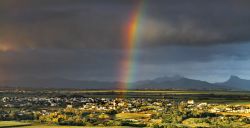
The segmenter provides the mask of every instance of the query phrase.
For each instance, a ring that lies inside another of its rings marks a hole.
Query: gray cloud
[[[208,47],[198,46],[170,46],[158,48],[155,48],[145,49],[139,53],[139,61],[140,63],[160,65],[164,64],[168,64],[185,63],[200,62],[204,63],[214,61],[224,61],[228,60],[241,61],[249,60],[250,58],[250,51],[248,50],[250,46],[250,41],[249,43],[237,44],[231,44],[223,45],[225,44],[206,46]]]
[[[128,42],[124,42],[124,29],[138,1],[130,0],[116,1],[118,0],[52,0],[0,0],[0,78],[1,80],[35,76],[40,77],[66,77],[76,79],[88,79],[115,80],[119,76],[120,64],[124,52],[121,45]],[[147,0],[143,9],[138,37],[138,60],[136,60],[139,68],[137,74],[144,79],[166,74],[176,74],[203,77],[209,75],[209,71],[224,76],[232,73],[248,75],[248,73],[243,70],[249,66],[242,66],[244,62],[248,63],[250,56],[249,50],[250,32],[250,2],[246,0],[219,0],[221,1],[199,0],[178,0],[174,1],[166,0]],[[231,62],[234,69],[221,69],[227,62]],[[212,68],[201,70],[203,64],[205,68]],[[198,64],[199,69],[193,66]]]
[[[136,1],[115,1],[111,0],[103,2],[98,0],[90,1],[74,1],[64,0],[59,2],[55,1],[39,0],[37,1],[26,0],[21,2],[14,0],[1,0],[0,20],[0,44],[10,49],[35,48],[121,48],[122,43],[126,43],[123,38],[123,29],[131,14],[131,10],[136,6]],[[149,0],[145,3],[144,16],[141,21],[141,30],[140,34],[141,46],[159,46],[173,44],[196,45],[208,45],[222,43],[236,43],[249,41],[250,19],[250,3],[244,0],[234,1],[199,1],[195,0],[191,1],[165,1],[161,0],[154,2]]]
[[[81,79],[88,80],[86,79],[100,78],[100,80],[114,80],[119,72],[117,70],[120,62],[121,54],[118,53],[114,55],[115,51],[105,50],[98,51],[85,49],[83,50],[61,50],[51,49],[47,50],[41,49],[43,50],[31,50],[19,52],[8,52],[0,55],[0,72],[0,80],[9,79],[20,79],[30,77],[46,78],[55,77]]]

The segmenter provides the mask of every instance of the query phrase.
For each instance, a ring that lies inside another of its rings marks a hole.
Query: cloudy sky
[[[118,81],[119,73],[121,69],[120,63],[125,52],[122,44],[126,43],[123,38],[124,33],[123,29],[126,24],[139,0],[0,0],[0,81],[9,80],[37,78],[62,78],[82,80],[99,80]],[[180,0],[145,0],[140,25],[141,26],[139,47],[137,49],[138,53],[136,75],[136,80],[151,79],[158,77],[165,76],[179,75],[211,82],[224,81],[231,75],[237,75],[243,78],[250,79],[250,0],[244,0]]]

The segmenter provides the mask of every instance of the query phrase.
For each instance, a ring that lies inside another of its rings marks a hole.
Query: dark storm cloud
[[[6,80],[7,79],[14,79],[12,78],[18,79],[30,77],[38,77],[45,78],[56,77],[60,77],[65,78],[63,77],[78,79],[82,79],[86,80],[100,77],[100,80],[110,80],[116,78],[117,73],[116,69],[119,64],[119,59],[121,55],[118,53],[114,55],[116,51],[104,50],[99,51],[86,49],[78,50],[70,51],[72,50],[60,50],[52,49],[46,50],[42,50],[37,50],[35,51],[31,50],[19,52],[12,52],[8,53],[0,54],[0,75],[4,76]],[[2,78],[0,76],[0,81]]]
[[[206,45],[222,43],[237,43],[247,41],[249,41],[249,33],[250,23],[249,25],[250,17],[250,8],[249,10],[250,2],[248,1],[223,1],[210,1],[204,0],[202,1],[194,0],[192,1],[181,1],[183,2],[177,1],[173,2],[167,1],[164,2],[160,5],[155,4],[148,8],[147,12],[149,17],[151,17],[152,21],[146,19],[144,22],[149,22],[148,25],[151,29],[149,29],[148,34],[149,37],[155,35],[155,39],[150,42],[159,42],[164,45],[169,43],[171,44],[202,45]],[[147,26],[145,30],[147,30]]]
[[[122,7],[123,5],[118,6],[114,6],[113,3],[109,4],[105,4],[104,2],[94,2],[92,1],[88,2],[80,1],[73,2],[67,1],[59,2],[59,4],[53,2],[43,1],[36,2],[32,1],[24,1],[20,6],[13,2],[7,2],[6,6],[2,8],[1,23],[1,32],[2,38],[1,43],[8,43],[9,47],[22,48],[74,48],[97,47],[118,47],[121,43],[121,30],[124,23],[124,14],[126,14]],[[124,1],[119,4],[125,3]]]
[[[153,48],[142,51],[138,54],[140,54],[139,62],[143,64],[155,64],[155,65],[185,63],[197,63],[195,62],[205,63],[213,61],[225,61],[229,60],[238,61],[242,61],[249,60],[250,58],[250,51],[248,50],[250,47],[250,43],[243,43],[241,44],[230,44],[226,45],[222,44],[216,45],[211,45],[206,47],[200,46],[172,46],[157,48]]]
[[[31,0],[0,0],[0,80],[28,77],[65,77],[75,79],[117,80],[120,68],[120,64],[123,54],[122,43],[128,43],[123,40],[125,35],[124,30],[128,21],[132,14],[133,10],[137,5],[139,0]],[[140,28],[138,32],[139,45],[138,62],[142,72],[138,71],[138,75],[144,78],[143,74],[151,78],[166,73],[176,72],[181,74],[183,69],[187,73],[193,73],[202,76],[201,65],[199,71],[187,69],[198,63],[205,63],[208,67],[216,68],[218,59],[220,67],[224,66],[223,61],[235,61],[234,67],[237,67],[238,60],[242,64],[250,59],[249,47],[250,35],[250,2],[247,0],[222,0],[218,1],[204,0],[144,0],[145,5],[141,12],[141,16]],[[203,69],[207,72],[213,71],[213,69]],[[210,67],[209,63],[215,64]],[[240,71],[244,71],[243,67]]]
[[[66,0],[55,1],[41,0],[26,0],[22,1],[14,0],[2,0],[0,7],[0,29],[1,44],[10,47],[15,47],[12,49],[31,48],[119,48],[124,41],[123,37],[124,33],[123,29],[131,14],[132,10],[138,3],[132,0],[120,1],[109,0],[105,1],[97,0],[82,1],[78,0],[74,1]],[[207,45],[221,43],[236,43],[249,41],[250,25],[250,2],[244,0],[232,1],[228,0],[214,1],[210,1],[206,0],[202,1],[195,0],[189,1],[179,0],[181,1],[169,1],[163,0],[155,1],[149,0],[145,2],[144,11],[140,12],[146,14],[142,18],[140,36],[142,46],[158,46],[171,44],[202,45]]]

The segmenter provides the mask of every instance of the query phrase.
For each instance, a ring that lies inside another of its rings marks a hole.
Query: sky
[[[133,11],[139,0],[28,0],[0,0],[0,81],[37,78],[65,78],[75,80],[119,81],[119,75],[121,68],[122,57],[126,52],[123,46],[124,42],[124,28]],[[242,78],[250,79],[250,1],[246,0],[178,0],[144,0],[144,6],[140,13],[143,15],[140,21],[141,30],[139,34],[140,41],[137,49],[137,65],[135,73],[135,81],[140,80],[153,79],[158,77],[179,75],[191,78],[213,82],[225,81],[231,75],[236,75]]]

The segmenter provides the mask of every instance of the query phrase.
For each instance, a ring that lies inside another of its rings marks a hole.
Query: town
[[[243,105],[237,105],[213,103],[201,102],[190,99],[188,100],[176,100],[164,98],[102,98],[84,97],[77,95],[69,97],[65,96],[56,97],[54,96],[19,96],[5,96],[1,97],[0,116],[0,120],[5,121],[23,121],[27,120],[44,124],[80,126],[120,126],[143,127],[184,127],[195,126],[199,127],[222,126],[231,127],[237,124],[244,126],[250,124],[250,107]]]

